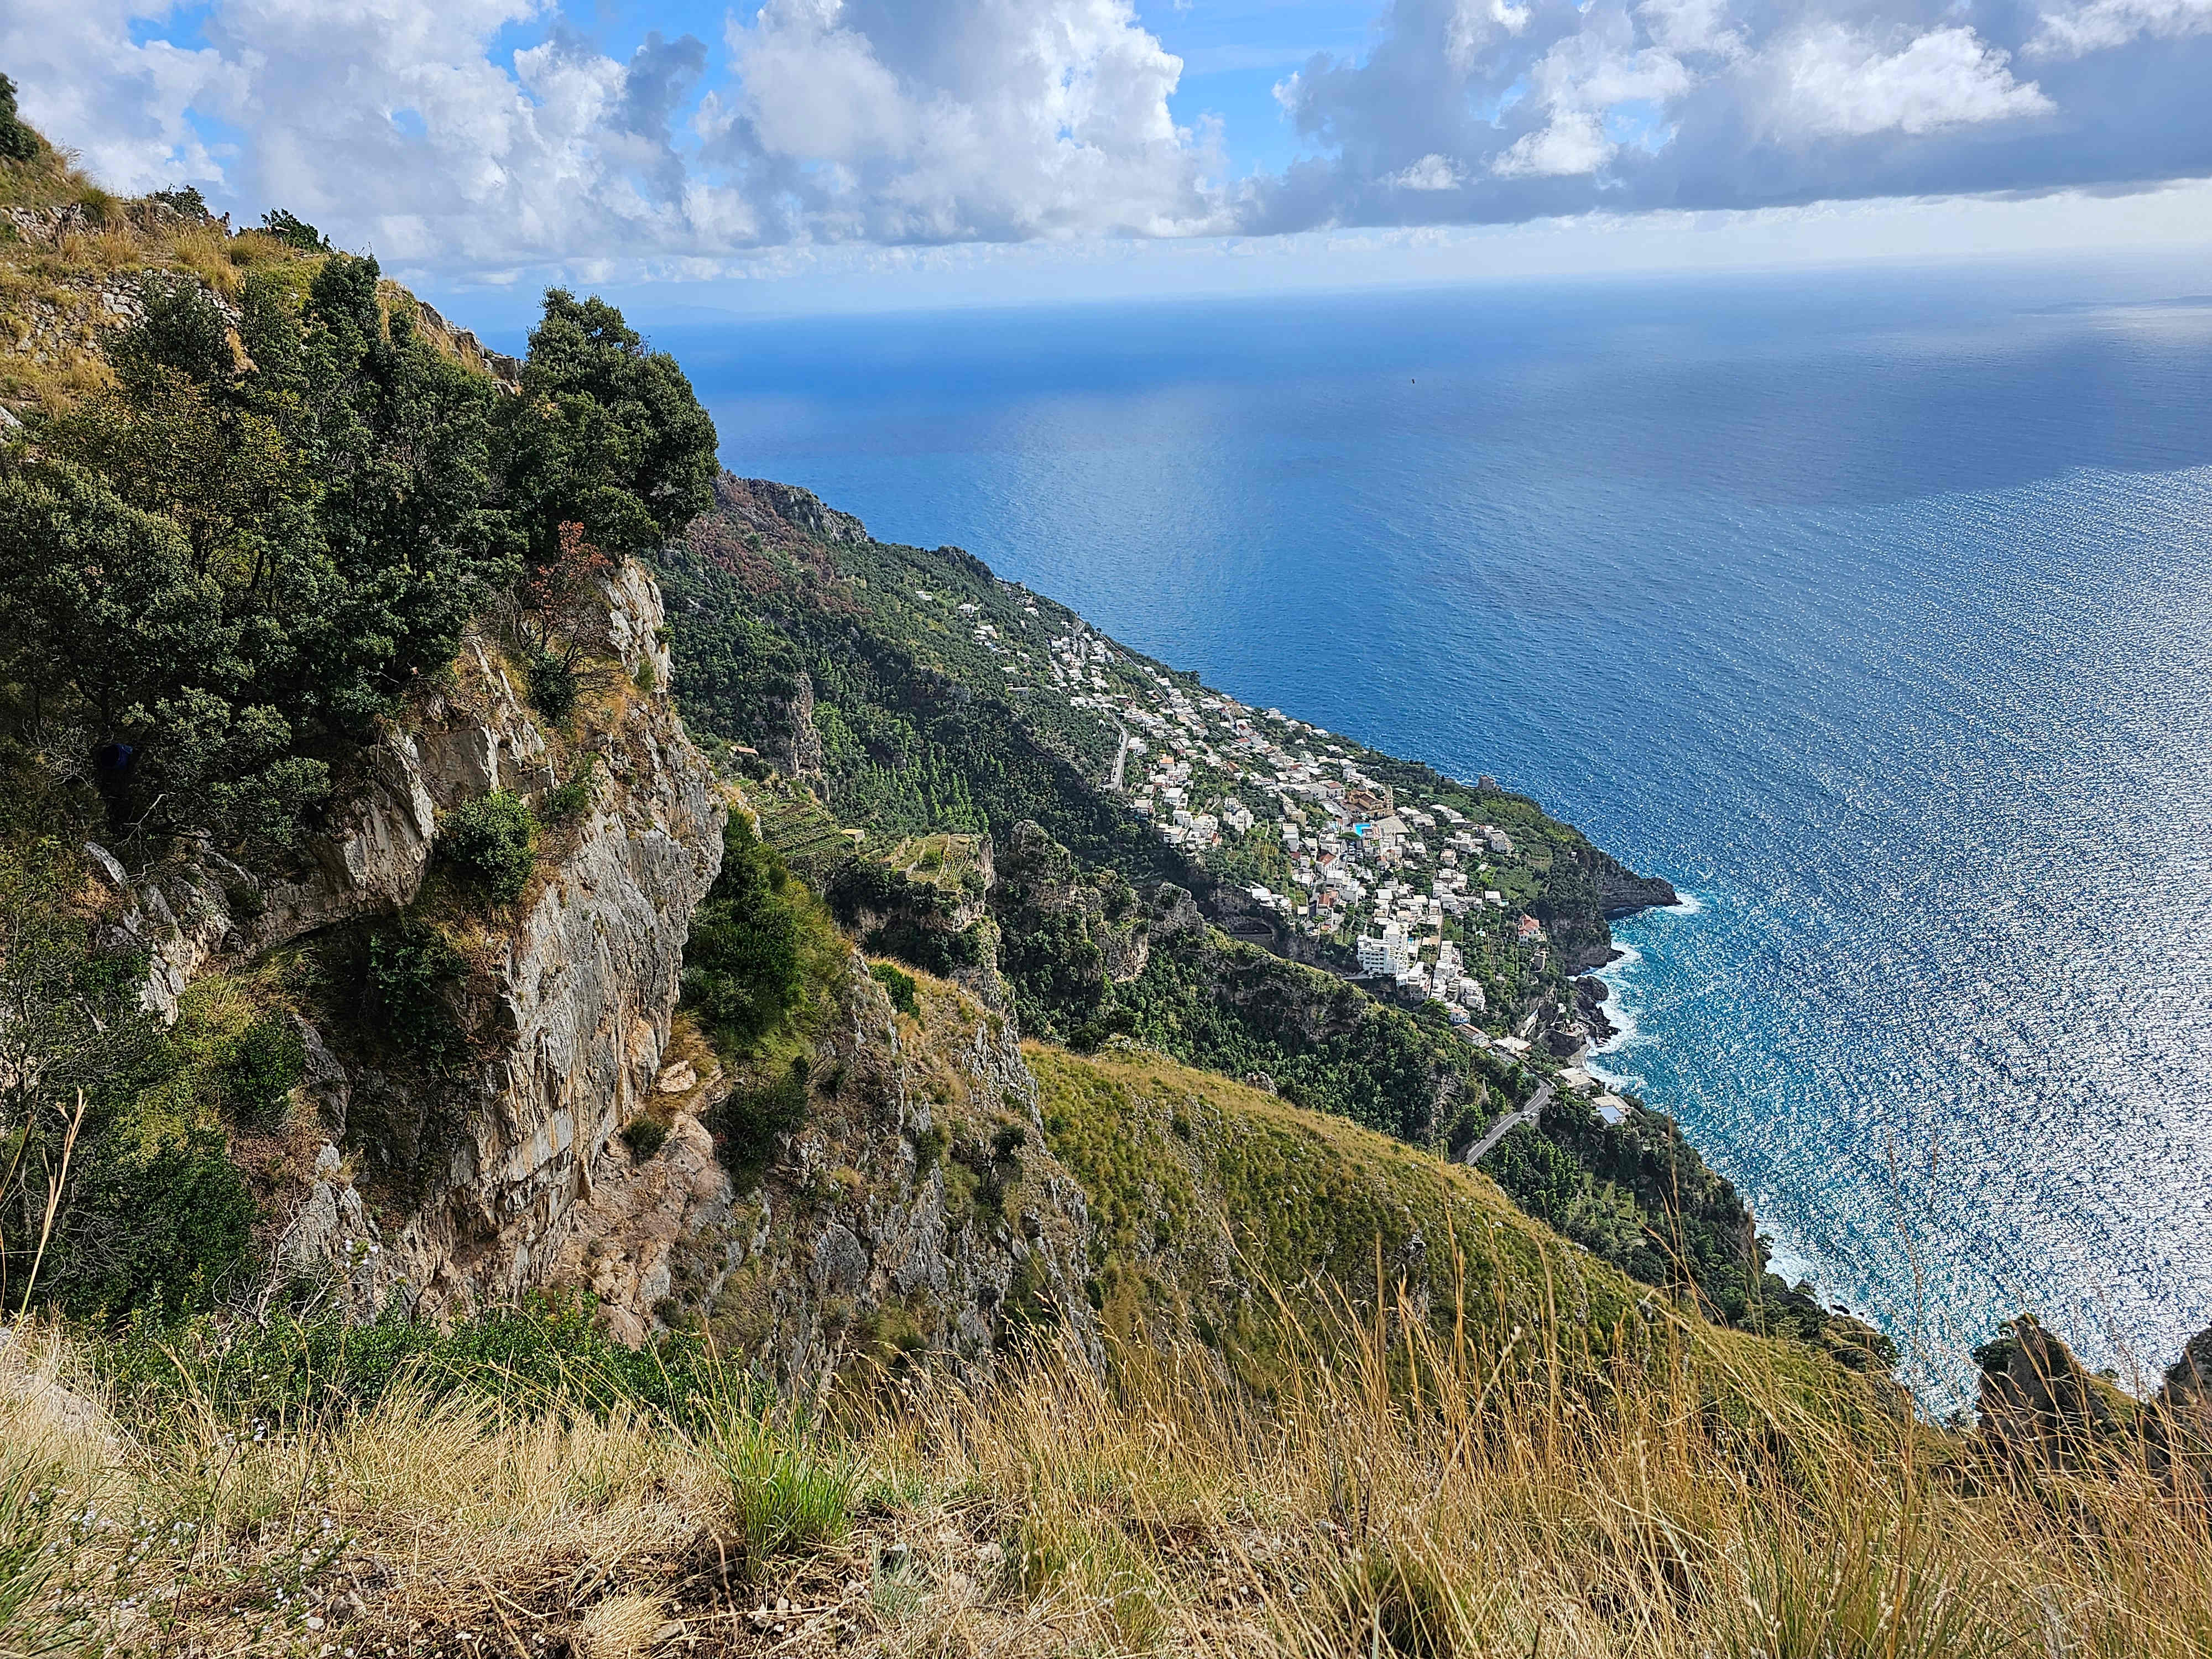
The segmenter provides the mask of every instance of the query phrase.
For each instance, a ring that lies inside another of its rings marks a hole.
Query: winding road
[[[1500,1120],[1462,1156],[1462,1162],[1473,1167],[1514,1127],[1522,1123],[1534,1123],[1554,1095],[1554,1086],[1549,1080],[1540,1083],[1527,1105]]]

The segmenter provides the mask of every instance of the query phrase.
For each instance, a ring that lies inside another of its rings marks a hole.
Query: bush
[[[641,1115],[631,1121],[621,1132],[622,1138],[631,1153],[635,1162],[641,1164],[656,1156],[666,1141],[669,1131],[666,1126],[650,1117]]]
[[[913,975],[890,963],[879,963],[871,966],[870,974],[885,990],[896,1011],[912,1018],[919,1018],[920,1011],[917,993],[917,982]]]
[[[510,791],[495,789],[448,812],[441,828],[440,851],[462,884],[492,903],[511,903],[522,896],[535,866],[536,821],[526,800]]]
[[[528,659],[525,670],[527,692],[532,704],[540,714],[555,721],[565,720],[574,710],[580,693],[580,680],[574,666],[561,655],[550,650],[535,652]]]
[[[413,1384],[437,1398],[463,1392],[541,1407],[549,1405],[596,1413],[644,1409],[684,1427],[699,1427],[735,1408],[756,1415],[766,1402],[757,1384],[689,1336],[675,1335],[635,1351],[621,1346],[594,1319],[591,1298],[538,1294],[515,1304],[479,1311],[442,1329],[434,1322],[410,1320],[394,1304],[377,1321],[356,1324],[333,1310],[300,1316],[279,1310],[263,1323],[167,1316],[150,1310],[91,1352],[122,1413],[142,1422],[204,1404],[222,1419],[295,1421],[367,1408],[398,1384]]]
[[[709,1125],[724,1163],[742,1188],[755,1184],[774,1156],[779,1138],[794,1132],[804,1123],[808,1099],[809,1060],[797,1055],[775,1080],[756,1088],[734,1090],[714,1112]]]
[[[240,1171],[229,1161],[225,1138],[219,1130],[195,1127],[144,1150],[126,1125],[118,1130],[78,1152],[82,1172],[46,1263],[44,1287],[49,1299],[75,1318],[102,1320],[149,1306],[191,1314],[214,1306],[248,1269],[256,1206]]]
[[[326,237],[310,223],[285,210],[273,209],[265,213],[260,229],[290,247],[310,253],[331,252],[331,245]]]
[[[448,993],[465,967],[458,951],[440,931],[409,916],[371,936],[368,946],[368,988],[373,1012],[387,1042],[434,1063],[450,1049],[460,1034]]]
[[[248,1129],[271,1128],[283,1121],[293,1091],[305,1074],[307,1054],[304,1040],[294,1022],[278,1014],[257,1020],[233,1040],[220,1067],[222,1102],[234,1122]]]
[[[596,764],[596,757],[586,755],[567,781],[546,793],[544,801],[542,815],[545,822],[551,823],[563,823],[581,814],[591,804],[592,783]]]
[[[718,1048],[730,1056],[742,1055],[776,1028],[801,1001],[805,982],[798,896],[803,890],[777,854],[759,841],[743,817],[733,813],[725,827],[723,862],[718,878],[694,918],[683,972],[684,997]]]
[[[35,159],[40,150],[36,133],[19,118],[16,88],[9,77],[0,74],[0,159],[15,161],[27,161]]]

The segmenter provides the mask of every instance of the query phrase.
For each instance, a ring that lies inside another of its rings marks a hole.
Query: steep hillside
[[[237,234],[185,191],[125,203],[95,189],[33,134],[0,160],[0,1290],[98,1320],[325,1298],[363,1315],[392,1304],[443,1313],[574,1278],[562,1253],[610,1175],[617,1134],[660,1068],[690,915],[716,873],[723,798],[673,710],[659,591],[633,555],[677,533],[707,501],[714,434],[679,371],[600,303],[550,292],[526,362],[499,358],[288,213]]]
[[[1039,1081],[1047,1145],[1084,1188],[1094,1224],[1090,1289],[1109,1336],[1130,1346],[1168,1351],[1203,1343],[1241,1382],[1270,1392],[1310,1356],[1285,1337],[1311,1330],[1330,1311],[1372,1305],[1377,1291],[1421,1310],[1443,1333],[1468,1320],[1510,1325],[1540,1304],[1595,1357],[1641,1351],[1634,1339],[1655,1312],[1649,1291],[1522,1212],[1485,1176],[1336,1118],[1297,1108],[1267,1092],[1128,1046],[1084,1057],[1030,1043],[1024,1049]],[[1808,1385],[1824,1369],[1782,1344],[1761,1349],[1763,1364],[1793,1366]],[[1839,1346],[1834,1352],[1851,1370],[1868,1369],[1868,1353]]]
[[[659,559],[670,596],[678,695],[695,733],[757,781],[767,831],[867,945],[1004,1000],[1028,1036],[1091,1049],[1118,1036],[1439,1152],[1468,1149],[1587,1041],[1592,1000],[1571,975],[1610,951],[1607,914],[1674,898],[1666,884],[1636,876],[1531,803],[1483,782],[1470,787],[1271,711],[1250,710],[1098,635],[1071,611],[996,576],[967,553],[889,546],[800,489],[723,476],[714,510]],[[1664,1118],[1628,1102],[1606,1118],[1565,1089],[1485,1161],[1521,1204],[1606,1259],[1656,1285],[1694,1285],[1710,1310],[1753,1328],[1819,1334],[1832,1314],[1767,1272],[1749,1212]],[[1454,951],[1470,970],[1447,1002],[1358,974],[1350,937],[1420,902],[1430,959]],[[1142,730],[1194,805],[1208,788],[1282,816],[1199,836],[1143,811],[1161,803],[1129,769]],[[1285,841],[1344,846],[1331,825],[1365,804],[1416,815],[1403,848],[1320,854],[1311,890],[1285,877]],[[984,838],[961,886],[915,878],[918,836]],[[1250,888],[1315,895],[1295,910],[1255,899]],[[1404,872],[1419,866],[1436,893],[1404,897]]]

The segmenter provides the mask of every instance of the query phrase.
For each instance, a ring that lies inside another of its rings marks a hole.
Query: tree
[[[228,322],[203,287],[186,278],[149,286],[145,316],[113,346],[116,386],[46,427],[40,447],[0,461],[0,660],[40,716],[80,717],[85,741],[114,762],[102,773],[115,813],[157,830],[206,828],[223,839],[274,849],[291,846],[329,792],[331,761],[420,676],[449,661],[464,628],[518,568],[514,533],[491,478],[491,385],[419,338],[404,312],[386,319],[374,261],[333,254],[318,270],[302,303],[265,275],[246,284],[234,352]]]
[[[36,133],[20,119],[17,108],[17,92],[14,82],[6,75],[0,75],[0,160],[27,162],[36,158],[40,146]]]
[[[273,208],[264,214],[260,229],[289,246],[307,253],[331,252],[331,242],[315,227],[285,210]]]
[[[565,718],[574,705],[578,688],[576,667],[586,651],[594,611],[599,611],[600,587],[614,573],[614,561],[584,538],[582,526],[572,522],[560,525],[554,558],[531,569],[518,586],[513,607],[515,633],[526,656],[531,697],[541,712],[556,720]]]
[[[652,551],[672,539],[711,504],[716,445],[714,428],[673,357],[648,350],[616,308],[596,298],[580,301],[565,289],[548,290],[542,320],[532,333],[520,392],[501,410],[502,451],[508,491],[534,563],[549,563],[557,556],[562,525],[580,523],[586,539],[617,559]]]

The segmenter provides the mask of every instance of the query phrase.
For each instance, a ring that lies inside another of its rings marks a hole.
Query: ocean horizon
[[[1972,1347],[2016,1311],[2039,1312],[2095,1364],[2142,1387],[2212,1315],[2212,1120],[2201,1098],[2212,1042],[2212,308],[2184,270],[2079,265],[1661,279],[825,319],[672,323],[654,331],[690,371],[733,471],[806,485],[888,540],[960,545],[1137,647],[1233,693],[1468,777],[1491,772],[1692,901],[1619,924],[1625,956],[1605,972],[1625,1033],[1595,1063],[1670,1115],[1751,1202],[1783,1265],[1895,1335],[1931,1411],[1970,1402]]]

